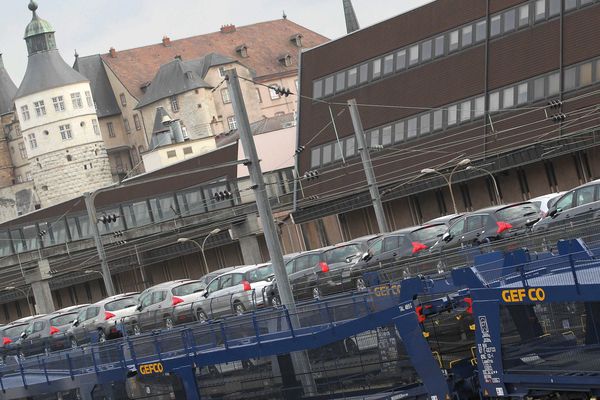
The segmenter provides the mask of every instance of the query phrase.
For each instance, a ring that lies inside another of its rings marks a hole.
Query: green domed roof
[[[33,17],[30,23],[27,25],[24,38],[29,38],[29,37],[46,33],[53,33],[54,31],[52,27],[49,22],[43,19],[39,18],[36,12],[38,7],[36,3],[32,0],[31,1],[28,7],[33,13]]]

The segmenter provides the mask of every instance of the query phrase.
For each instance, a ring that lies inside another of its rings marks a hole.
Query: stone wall
[[[8,186],[0,189],[0,223],[16,218],[17,216],[26,214],[35,210],[37,205],[39,205],[39,200],[35,192],[33,182],[25,182],[20,184]]]

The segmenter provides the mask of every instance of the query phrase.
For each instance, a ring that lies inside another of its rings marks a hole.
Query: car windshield
[[[107,303],[106,303],[104,307],[106,311],[116,311],[136,306],[137,304],[135,297],[129,297],[120,299]]]
[[[537,201],[532,201],[532,204],[536,206],[539,210],[541,208],[542,202],[541,200]]]
[[[446,232],[447,228],[445,224],[440,224],[438,225],[433,225],[424,227],[419,229],[412,232],[411,235],[413,239],[419,242],[429,242],[435,240]]]
[[[352,244],[332,249],[325,252],[324,257],[327,263],[331,264],[345,262],[347,257],[362,253],[363,251],[358,244]]]
[[[267,266],[260,267],[247,272],[246,275],[246,280],[251,283],[256,282],[263,281],[267,279],[268,277],[273,275],[273,269],[272,265],[265,265]]]
[[[193,282],[182,285],[178,286],[172,289],[172,294],[176,296],[183,296],[188,295],[202,291],[206,288],[206,284],[203,282]]]
[[[69,313],[67,314],[60,315],[56,317],[55,317],[50,320],[50,325],[53,326],[60,326],[67,325],[71,323],[76,319],[77,315],[77,313]]]
[[[499,219],[503,221],[511,221],[519,219],[530,216],[534,216],[538,215],[538,211],[534,205],[529,203],[524,204],[519,204],[500,209],[496,213]]]
[[[25,330],[25,328],[29,326],[27,324],[23,324],[21,325],[13,326],[5,329],[3,332],[3,337],[10,337],[8,338],[20,336],[19,335]]]

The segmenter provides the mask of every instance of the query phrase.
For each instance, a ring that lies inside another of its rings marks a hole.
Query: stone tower
[[[110,168],[106,149],[102,138],[88,80],[65,63],[57,49],[53,30],[50,24],[37,15],[37,4],[32,0],[28,6],[34,16],[26,29],[24,38],[26,42],[29,56],[25,76],[14,98],[15,108],[19,118],[23,138],[25,142],[33,179],[42,207],[46,207],[79,196],[83,192],[103,187],[112,183]]]
[[[4,66],[2,58],[2,54],[0,54],[0,128],[3,128],[0,132],[0,188],[9,186],[13,183],[14,175],[14,169],[12,159],[9,151],[7,133],[4,128],[7,123],[12,122],[13,106],[13,100],[17,90],[16,86],[8,74]]]

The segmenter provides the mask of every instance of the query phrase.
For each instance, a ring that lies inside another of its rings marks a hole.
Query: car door
[[[83,337],[84,334],[82,333],[83,329],[84,329],[83,324],[84,323],[87,310],[87,308],[83,308],[78,314],[76,320],[77,321],[70,329],[72,336],[73,336],[78,340]]]
[[[220,277],[219,281],[218,288],[210,294],[213,317],[220,317],[228,313],[230,309],[230,293],[229,293],[233,279],[232,274],[225,274]]]
[[[314,273],[315,275],[314,267],[318,264],[320,259],[318,255],[314,254],[310,254],[298,257],[294,261],[294,268],[292,273],[289,278],[293,294],[298,298],[309,298],[312,290],[311,284],[314,284]]]
[[[100,309],[101,308],[97,306],[87,307],[85,315],[85,320],[80,323],[81,328],[80,335],[82,336],[76,338],[78,342],[86,342],[90,339],[89,332],[93,331],[95,327],[94,327],[93,323],[94,319],[98,316]]]
[[[567,216],[564,217],[571,220],[569,221],[573,224],[577,224],[585,222],[594,216],[594,212],[598,210],[600,202],[598,202],[598,185],[589,185],[575,190],[574,199],[574,207],[570,210],[566,211]]]
[[[571,210],[573,207],[575,196],[575,190],[574,190],[567,193],[558,200],[549,214],[548,228],[550,229],[561,225],[567,223],[571,216],[569,210]]]
[[[482,235],[484,223],[484,215],[471,215],[466,218],[465,227],[464,232],[460,241],[461,246],[476,244],[483,240]]]
[[[149,291],[141,295],[139,302],[139,313],[137,317],[138,323],[142,328],[149,326],[152,318],[152,314],[151,309],[153,298],[154,291]]]

